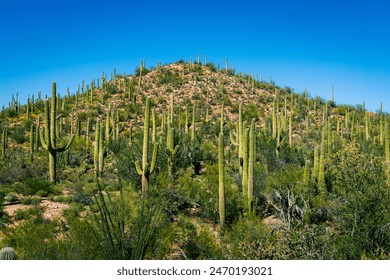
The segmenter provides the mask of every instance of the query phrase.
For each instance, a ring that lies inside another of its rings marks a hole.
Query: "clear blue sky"
[[[275,1],[203,1],[73,1],[47,1],[37,0],[33,1],[2,1],[0,7],[0,105],[9,103],[12,93],[19,92],[20,99],[24,104],[28,94],[35,94],[41,89],[43,94],[50,94],[51,81],[57,81],[58,90],[63,94],[68,86],[74,91],[83,79],[87,82],[101,76],[102,71],[109,73],[116,67],[118,73],[132,73],[141,59],[145,59],[147,66],[176,61],[181,58],[187,60],[197,57],[198,52],[215,63],[223,64],[226,56],[238,71],[258,75],[262,74],[264,79],[271,77],[278,85],[291,87],[300,93],[307,87],[312,96],[320,96],[326,99],[331,99],[331,88],[334,84],[336,103],[357,105],[365,101],[369,110],[377,110],[381,101],[385,110],[390,112],[390,6],[384,1],[321,1],[287,1],[283,0]]]

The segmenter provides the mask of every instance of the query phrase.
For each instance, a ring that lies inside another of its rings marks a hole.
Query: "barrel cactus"
[[[0,252],[0,260],[16,260],[17,255],[14,249],[10,247],[4,247]]]

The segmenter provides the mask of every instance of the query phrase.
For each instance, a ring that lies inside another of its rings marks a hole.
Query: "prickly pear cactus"
[[[0,260],[16,260],[17,255],[14,249],[10,247],[4,247],[0,252]]]

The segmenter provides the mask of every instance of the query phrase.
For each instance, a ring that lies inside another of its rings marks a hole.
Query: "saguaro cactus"
[[[174,127],[171,127],[169,122],[168,127],[167,144],[167,148],[169,153],[168,162],[168,171],[171,176],[173,173],[173,161],[174,157],[178,150],[179,146],[177,144],[175,147],[174,142],[174,136],[175,131]]]
[[[49,107],[49,101],[45,99],[45,125],[44,132],[40,130],[40,137],[41,143],[43,148],[49,152],[49,161],[50,179],[51,183],[56,181],[56,172],[57,154],[68,150],[71,145],[73,141],[75,136],[73,134],[66,145],[62,147],[58,147],[57,145],[59,141],[56,136],[56,118],[57,120],[56,101],[57,97],[56,92],[56,84],[54,81],[52,84],[52,94],[51,103]]]
[[[4,130],[3,128],[2,141],[2,152],[1,156],[3,160],[6,158],[6,153],[8,138],[8,133],[6,127]]]
[[[104,165],[104,159],[105,149],[104,144],[103,129],[100,125],[100,121],[98,119],[96,123],[95,134],[94,157],[95,176],[99,178],[102,174]]]
[[[320,157],[319,164],[318,183],[318,190],[320,195],[323,195],[325,192],[325,154],[326,144],[325,140],[322,140],[321,147]]]
[[[143,147],[142,162],[142,166],[140,166],[139,161],[135,161],[135,166],[138,174],[142,177],[142,193],[146,193],[148,188],[149,182],[149,176],[154,170],[156,162],[158,149],[158,142],[154,143],[152,158],[151,162],[148,161],[149,136],[150,135],[149,131],[150,123],[150,99],[148,96],[146,99],[145,115],[144,122],[144,132]]]
[[[219,210],[220,224],[222,227],[225,223],[225,197],[224,176],[224,149],[223,132],[220,132],[219,136],[218,149],[218,162],[219,182]]]
[[[248,191],[248,210],[251,211],[252,209],[253,194],[254,188],[254,169],[255,157],[256,149],[255,128],[255,119],[252,119],[251,125],[249,133],[249,145],[248,166],[248,187],[247,185]]]
[[[31,124],[30,129],[30,133],[29,137],[30,141],[29,143],[30,155],[30,161],[33,162],[33,158],[34,146],[34,124]]]

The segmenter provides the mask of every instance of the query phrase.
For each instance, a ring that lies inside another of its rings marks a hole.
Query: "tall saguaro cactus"
[[[252,210],[252,206],[254,187],[254,170],[255,158],[256,148],[255,127],[255,119],[252,119],[249,134],[249,140],[248,167],[248,210],[250,211]]]
[[[150,99],[149,96],[146,100],[144,126],[143,152],[142,157],[142,166],[140,166],[139,161],[135,161],[135,166],[138,174],[142,177],[142,192],[145,193],[147,192],[149,183],[149,176],[154,170],[156,162],[158,149],[158,144],[157,140],[154,144],[153,152],[151,162],[148,161],[148,153],[150,142],[149,136],[150,136],[149,130],[150,128]]]
[[[218,162],[219,182],[219,210],[220,224],[222,227],[225,223],[225,197],[224,176],[224,149],[223,132],[221,131],[219,135],[218,150]]]
[[[49,101],[45,99],[45,125],[44,132],[40,130],[40,137],[41,143],[43,148],[49,152],[49,161],[50,179],[51,183],[56,181],[56,174],[57,154],[68,150],[71,145],[73,141],[75,136],[73,134],[66,145],[62,147],[58,147],[59,140],[56,136],[56,123],[57,115],[56,104],[57,100],[56,89],[56,84],[54,81],[52,84],[52,96],[50,106],[49,105]]]

